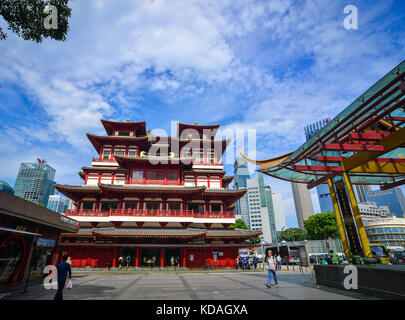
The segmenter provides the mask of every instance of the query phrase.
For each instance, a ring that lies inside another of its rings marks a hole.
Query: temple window
[[[221,205],[211,205],[211,211],[214,212],[220,212],[221,210]]]
[[[205,205],[192,204],[188,204],[187,206],[187,210],[194,210],[194,212],[205,212]]]
[[[158,203],[147,203],[146,205],[146,209],[149,210],[159,210],[160,208],[160,204]]]
[[[109,159],[111,154],[111,150],[103,150],[103,159]]]
[[[116,202],[110,202],[108,203],[102,203],[101,208],[101,210],[107,210],[114,209],[118,209],[118,203]]]
[[[168,209],[171,210],[181,210],[181,204],[177,204],[171,203],[172,204],[168,204]]]
[[[160,171],[156,170],[149,170],[144,173],[146,174],[145,176],[147,181],[153,180],[157,181],[158,180],[164,180],[164,175],[165,175],[163,170]]]
[[[133,170],[132,175],[132,181],[136,183],[137,181],[138,183],[143,182],[144,171],[142,170]]]
[[[123,149],[115,149],[114,154],[114,155],[123,156],[125,155],[125,151],[127,150]]]
[[[118,134],[120,136],[130,136],[130,132],[123,131],[119,131]]]
[[[83,207],[81,207],[85,210],[89,210],[93,209],[93,204],[95,203],[91,202],[83,202],[82,205],[83,203]]]

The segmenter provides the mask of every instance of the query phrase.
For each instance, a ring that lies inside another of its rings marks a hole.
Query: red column
[[[112,267],[116,267],[117,255],[117,247],[114,247],[113,252],[113,258]]]
[[[160,267],[163,267],[164,265],[164,248],[161,248],[161,256]]]
[[[186,267],[186,248],[182,248],[182,259],[183,261],[182,266],[185,267]]]
[[[137,247],[136,254],[136,256],[135,267],[139,267],[140,250],[140,249],[141,248]]]

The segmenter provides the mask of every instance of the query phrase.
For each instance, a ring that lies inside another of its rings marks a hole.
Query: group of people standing
[[[236,267],[237,269],[248,270],[255,270],[257,267],[258,261],[257,257],[249,257],[245,256],[243,257],[239,257],[237,258]]]
[[[122,256],[121,255],[118,259],[118,268],[119,270],[124,266],[128,267],[132,265],[133,265],[133,258],[129,255],[128,254],[125,258]]]

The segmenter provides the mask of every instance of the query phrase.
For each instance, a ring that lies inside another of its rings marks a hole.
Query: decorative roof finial
[[[199,122],[195,121],[195,125],[198,125],[198,123]]]
[[[130,119],[128,118],[127,117],[126,122],[129,123]]]

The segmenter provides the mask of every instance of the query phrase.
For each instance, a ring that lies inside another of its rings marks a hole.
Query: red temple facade
[[[56,189],[74,201],[77,209],[67,210],[66,215],[80,222],[79,233],[63,234],[59,246],[72,258],[72,267],[84,267],[103,268],[107,266],[116,267],[118,263],[118,257],[130,257],[129,265],[135,267],[153,266],[160,267],[170,266],[173,260],[183,268],[202,268],[206,262],[218,268],[234,268],[240,248],[253,246],[247,240],[258,237],[261,232],[229,228],[235,221],[234,204],[247,191],[227,189],[233,177],[226,177],[221,158],[230,140],[214,140],[219,125],[178,124],[176,137],[161,137],[148,134],[145,122],[118,122],[101,120],[108,136],[86,135],[100,156],[93,158],[91,167],[83,167],[79,174],[84,181],[83,185],[76,186],[66,185],[56,185]]]

